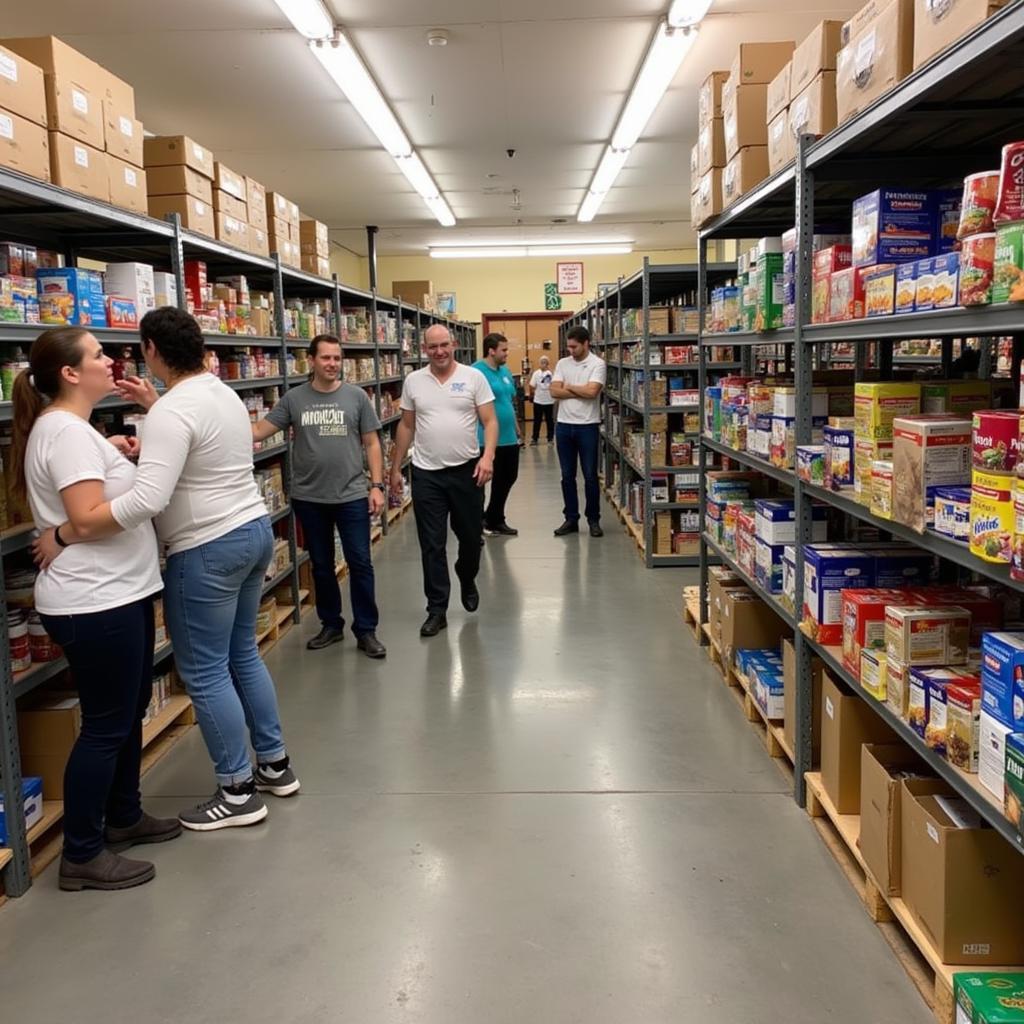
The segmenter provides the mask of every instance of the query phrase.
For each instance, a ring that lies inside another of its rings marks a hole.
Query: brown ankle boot
[[[118,853],[134,845],[138,845],[164,842],[176,838],[181,834],[182,828],[177,818],[156,818],[143,811],[139,820],[135,825],[125,828],[115,828],[108,826],[105,830],[105,845],[113,852]]]
[[[108,850],[104,850],[92,860],[82,864],[76,864],[62,857],[59,873],[59,888],[66,891],[79,891],[83,889],[120,890],[144,884],[155,878],[155,867],[152,863],[125,858]]]

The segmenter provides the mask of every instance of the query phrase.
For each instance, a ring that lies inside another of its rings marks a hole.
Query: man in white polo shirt
[[[414,439],[412,497],[421,552],[428,615],[420,630],[421,636],[432,637],[447,627],[446,613],[451,593],[446,547],[449,516],[459,544],[455,569],[461,585],[461,600],[466,611],[475,612],[480,604],[475,580],[479,569],[483,522],[483,488],[492,476],[498,429],[492,390],[482,372],[455,361],[451,336],[443,325],[433,325],[424,333],[423,344],[430,364],[406,376],[401,397],[402,418],[397,429],[391,472],[392,492],[402,492],[402,464]],[[481,455],[477,432],[478,423],[483,425],[484,450]]]
[[[600,418],[600,395],[606,381],[606,364],[601,358],[590,352],[590,333],[584,326],[576,326],[568,332],[567,345],[570,355],[557,363],[550,388],[551,396],[559,401],[555,438],[561,470],[561,479],[564,503],[564,523],[554,531],[555,537],[579,532],[579,502],[576,480],[577,459],[582,467],[585,489],[585,513],[591,537],[603,537],[600,521],[600,492],[598,478],[598,461]]]

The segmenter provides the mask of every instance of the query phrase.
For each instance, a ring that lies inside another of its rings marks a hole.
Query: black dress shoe
[[[604,531],[598,523],[591,523],[589,526],[590,537],[599,538],[604,536]]]
[[[445,613],[430,613],[419,630],[422,637],[431,637],[435,636],[442,630],[447,628],[447,621]]]
[[[578,522],[565,520],[560,527],[554,530],[554,536],[559,537],[579,532],[579,527]]]
[[[344,633],[343,629],[338,629],[334,627],[324,626],[318,634],[307,643],[307,649],[314,650],[325,648],[335,643],[342,641],[344,637]]]
[[[374,632],[369,632],[358,637],[357,642],[358,649],[364,652],[369,658],[376,659],[382,659],[386,657],[387,652],[385,647],[379,640]]]
[[[461,599],[463,607],[469,612],[476,612],[479,607],[480,600],[479,593],[475,583],[471,582],[462,586],[461,593]]]
[[[505,523],[504,523],[496,527],[491,528],[492,534],[513,537],[518,535],[519,531]]]

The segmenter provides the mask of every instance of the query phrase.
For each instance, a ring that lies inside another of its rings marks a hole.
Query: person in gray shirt
[[[359,648],[372,658],[385,658],[386,649],[376,636],[379,617],[375,599],[375,581],[371,555],[370,519],[385,508],[383,457],[379,435],[381,424],[367,393],[360,387],[341,381],[342,351],[340,340],[331,335],[318,335],[310,344],[309,353],[313,371],[310,381],[286,392],[267,416],[252,427],[254,440],[263,440],[282,430],[293,429],[292,504],[302,525],[312,565],[316,607],[323,629],[306,644],[310,650],[320,649],[342,640],[344,631],[340,590],[336,574],[334,532],[337,528],[349,573],[354,633]],[[369,490],[363,462],[364,450],[370,473]]]

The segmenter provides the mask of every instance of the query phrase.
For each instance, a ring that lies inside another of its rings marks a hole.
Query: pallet
[[[859,850],[860,816],[840,814],[824,789],[819,771],[805,774],[807,812],[826,845],[864,904],[870,918],[878,927],[940,1024],[954,1024],[955,1004],[953,994],[953,975],[972,968],[945,964],[924,932],[914,919],[904,901],[881,890],[865,864]],[[1018,967],[984,967],[985,971],[1008,972],[1023,970]]]
[[[709,623],[705,623],[700,626],[707,643],[703,648],[706,652],[711,663],[719,672],[725,682],[728,682],[728,672],[723,655],[720,643],[712,634],[711,628]]]
[[[700,622],[699,586],[688,586],[683,588],[683,614],[684,622],[693,633],[699,646],[701,633]]]
[[[186,694],[175,693],[171,695],[166,706],[149,722],[143,726],[143,732],[142,745],[144,750],[159,737],[161,733],[175,725],[192,725],[196,723],[195,713],[191,700]]]
[[[785,739],[783,723],[768,718],[754,696],[748,677],[732,666],[730,673],[733,689],[748,721],[758,733],[769,755],[774,761],[788,781],[792,783],[795,761],[794,755]]]

